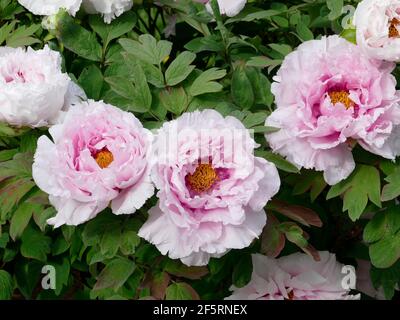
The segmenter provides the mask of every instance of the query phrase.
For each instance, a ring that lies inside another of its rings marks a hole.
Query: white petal
[[[18,0],[19,3],[32,13],[36,15],[43,15],[48,16],[56,14],[61,9],[66,9],[70,15],[74,16],[78,12],[82,2],[82,0]]]

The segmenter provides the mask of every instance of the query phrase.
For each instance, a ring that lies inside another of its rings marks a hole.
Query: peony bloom
[[[79,87],[74,84],[66,73],[62,73],[61,68],[61,57],[59,53],[51,50],[46,46],[44,49],[35,51],[31,48],[24,49],[20,48],[16,48],[0,47],[0,122],[6,122],[11,125],[18,126],[40,127],[55,123],[59,116],[61,111],[67,107],[72,103],[79,101],[79,97],[85,98],[85,94]]]
[[[280,185],[279,175],[274,165],[261,158],[254,157],[253,152],[257,145],[241,122],[233,117],[224,117],[212,110],[184,114],[178,119],[163,125],[157,136],[155,150],[157,161],[152,170],[152,178],[158,190],[159,204],[150,210],[148,220],[139,231],[139,235],[153,244],[164,254],[173,259],[180,259],[187,265],[206,265],[211,257],[220,257],[231,249],[240,249],[249,246],[254,239],[259,236],[266,222],[265,206],[268,200],[278,192]]]
[[[359,3],[355,12],[353,22],[357,29],[357,42],[366,54],[373,58],[390,61],[400,61],[400,2],[397,0],[365,0]]]
[[[218,0],[218,4],[220,9],[220,13],[229,17],[233,17],[239,14],[244,8],[246,4],[247,0]],[[212,13],[212,9],[210,4],[211,0],[196,0],[194,1],[206,4],[207,10],[211,13]]]
[[[337,36],[331,36],[306,42],[285,58],[272,86],[277,108],[266,120],[266,125],[282,129],[277,132],[265,135],[267,140],[274,151],[284,156],[297,166],[324,172],[324,178],[328,184],[333,185],[348,177],[355,167],[350,145],[355,141],[368,151],[388,159],[394,159],[400,152],[400,113],[399,104],[400,96],[396,89],[396,80],[391,73],[395,66],[394,64],[370,59],[364,55],[359,47]]]
[[[39,138],[33,166],[33,177],[38,187],[48,194],[50,202],[57,209],[57,214],[54,218],[48,219],[48,223],[57,227],[64,224],[71,225],[77,225],[85,222],[93,218],[110,204],[114,214],[128,214],[133,213],[144,205],[145,201],[153,195],[154,188],[150,180],[149,168],[152,134],[144,128],[134,115],[102,102],[90,101],[73,105],[66,114],[63,123],[51,127],[50,132],[53,142],[46,135]]]
[[[93,14],[99,13],[102,14],[106,23],[110,23],[114,18],[120,16],[125,12],[131,9],[133,5],[133,0],[83,0],[83,6],[86,12]]]
[[[132,8],[133,4],[132,0],[18,0],[18,2],[35,15],[41,15],[48,16],[57,14],[60,9],[65,9],[70,15],[74,16],[79,10],[82,4],[84,8],[88,13],[93,14],[98,13],[102,14],[106,23],[110,23],[114,18],[119,16],[126,11],[130,10]]]
[[[19,3],[32,13],[36,15],[41,15],[48,16],[57,14],[60,9],[65,9],[70,15],[74,16],[79,11],[82,1],[83,0],[18,0]]]
[[[258,254],[252,255],[253,267],[253,271],[251,280],[246,286],[239,288],[231,287],[233,294],[225,299],[229,300],[339,300],[360,299],[359,295],[354,296],[349,294],[349,290],[344,288],[346,284],[344,280],[346,273],[342,273],[343,265],[337,262],[335,255],[328,252],[320,252],[321,261],[316,262],[308,255],[301,253],[297,253],[276,259]]]

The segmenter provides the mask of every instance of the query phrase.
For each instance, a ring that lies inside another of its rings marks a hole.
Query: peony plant
[[[0,0],[0,299],[202,300],[399,300],[400,271],[400,234],[399,211],[400,183],[400,111],[399,74],[400,0],[330,1],[156,0],[78,0]],[[55,281],[43,274],[48,270],[56,274]]]

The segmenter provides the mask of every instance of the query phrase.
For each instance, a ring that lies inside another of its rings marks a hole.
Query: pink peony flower
[[[259,254],[252,255],[253,267],[251,282],[242,288],[231,287],[233,294],[225,299],[230,300],[337,300],[360,299],[359,295],[350,295],[348,289],[344,289],[343,285],[345,273],[342,273],[342,265],[336,261],[335,255],[328,252],[320,252],[321,261],[317,262],[307,255],[302,253],[297,253],[277,259],[270,258]]]
[[[57,210],[57,214],[54,218],[48,219],[48,223],[57,227],[64,224],[71,225],[77,225],[85,222],[93,218],[110,204],[114,214],[128,214],[133,213],[144,205],[145,201],[153,195],[154,189],[150,179],[150,149],[153,135],[141,125],[134,115],[102,102],[89,101],[75,105],[67,112],[63,123],[51,127],[50,132],[53,142],[46,135],[39,138],[33,166],[33,176],[36,183],[44,192],[48,193],[50,202]]]
[[[353,22],[357,29],[357,42],[366,54],[373,58],[391,61],[400,61],[400,2],[397,0],[365,0],[359,3],[355,12]]]
[[[354,169],[355,165],[349,144],[353,141],[357,142],[366,150],[389,159],[394,159],[400,152],[400,113],[399,104],[400,96],[396,89],[396,80],[391,74],[395,64],[370,59],[362,53],[359,47],[337,36],[332,36],[306,42],[285,58],[272,86],[272,91],[275,96],[277,108],[266,121],[266,125],[281,129],[277,132],[265,136],[274,151],[284,156],[297,166],[324,172],[326,183],[333,185],[348,177]]]
[[[266,222],[266,215],[263,209],[269,199],[278,192],[280,185],[279,175],[274,165],[261,158],[254,157],[253,152],[257,145],[241,122],[232,117],[222,117],[218,112],[210,110],[185,114],[178,119],[163,125],[157,136],[155,150],[157,161],[152,171],[152,178],[158,189],[159,204],[150,210],[148,220],[139,231],[139,235],[153,244],[164,254],[173,259],[180,259],[187,265],[206,265],[211,257],[220,257],[231,249],[239,249],[249,246],[254,239],[259,236]]]
[[[46,46],[44,49],[35,51],[31,48],[26,49],[18,48],[0,47],[0,122],[6,122],[11,125],[18,126],[40,127],[55,123],[60,115],[61,111],[66,109],[72,103],[77,102],[86,97],[84,93],[78,86],[74,84],[66,73],[62,73],[61,68],[61,57],[59,53],[50,49]]]

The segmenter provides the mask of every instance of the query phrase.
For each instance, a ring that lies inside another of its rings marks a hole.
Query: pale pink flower
[[[102,102],[89,101],[73,105],[66,114],[63,122],[50,128],[50,132],[53,142],[46,135],[39,138],[33,166],[33,178],[40,189],[49,194],[50,203],[57,209],[57,214],[54,218],[48,219],[48,223],[57,227],[64,224],[71,225],[78,225],[91,219],[111,204],[112,211],[116,214],[131,214],[143,206],[147,199],[153,195],[154,189],[150,179],[150,167],[152,134],[146,130],[134,115]]]
[[[400,2],[397,0],[364,0],[358,4],[354,16],[353,23],[356,25],[357,43],[367,55],[373,58],[390,61],[400,61]]]
[[[148,220],[139,231],[139,235],[156,246],[164,256],[168,254],[171,259],[181,259],[186,265],[206,265],[211,257],[220,257],[231,249],[240,249],[249,246],[253,240],[259,236],[266,222],[265,206],[268,200],[278,192],[280,185],[279,175],[274,165],[261,158],[254,157],[253,152],[257,145],[241,122],[233,117],[224,117],[212,109],[185,114],[176,120],[164,124],[157,134],[155,151],[157,162],[152,171],[152,178],[157,188],[159,201],[158,205],[150,210]]]
[[[133,5],[133,0],[83,0],[83,6],[86,12],[93,14],[99,13],[103,16],[105,23],[109,23],[115,18],[121,15],[125,12],[131,9]]]
[[[14,126],[19,126],[40,127],[50,125],[55,123],[63,110],[67,109],[71,103],[77,102],[86,97],[83,91],[76,85],[71,80],[67,74],[62,72],[61,67],[61,57],[59,53],[50,49],[46,46],[44,49],[35,51],[31,48],[18,48],[0,47],[0,122],[5,122]]]
[[[400,152],[400,113],[399,104],[400,96],[396,89],[396,80],[391,73],[396,65],[391,63],[372,60],[362,53],[359,47],[337,36],[332,36],[306,42],[286,57],[272,84],[272,91],[275,96],[277,108],[266,120],[266,125],[279,128],[278,132],[265,135],[273,151],[284,156],[291,162],[297,166],[324,172],[324,177],[327,183],[333,185],[348,177],[355,167],[351,147],[354,141],[358,142],[365,150],[389,159],[394,159]]]
[[[253,272],[250,282],[245,286],[241,288],[231,287],[233,294],[225,299],[230,300],[347,300],[359,299],[360,295],[349,295],[350,289],[346,289],[346,282],[344,278],[347,273],[342,273],[343,265],[337,262],[335,255],[325,251],[319,253],[321,260],[317,261],[305,254],[301,253],[297,253],[276,259],[258,254],[252,255],[253,267]]]
[[[114,18],[131,9],[133,5],[133,0],[18,0],[18,2],[31,12],[36,15],[52,16],[58,13],[60,9],[66,10],[70,15],[75,16],[82,4],[86,12],[93,14],[99,13],[102,14],[106,23],[110,23]]]
[[[244,8],[247,2],[247,0],[218,0],[219,10],[220,8],[220,13],[229,17],[233,17],[239,14]],[[205,4],[207,9],[210,13],[212,13],[212,9],[210,4],[211,0],[194,0],[197,2]]]

